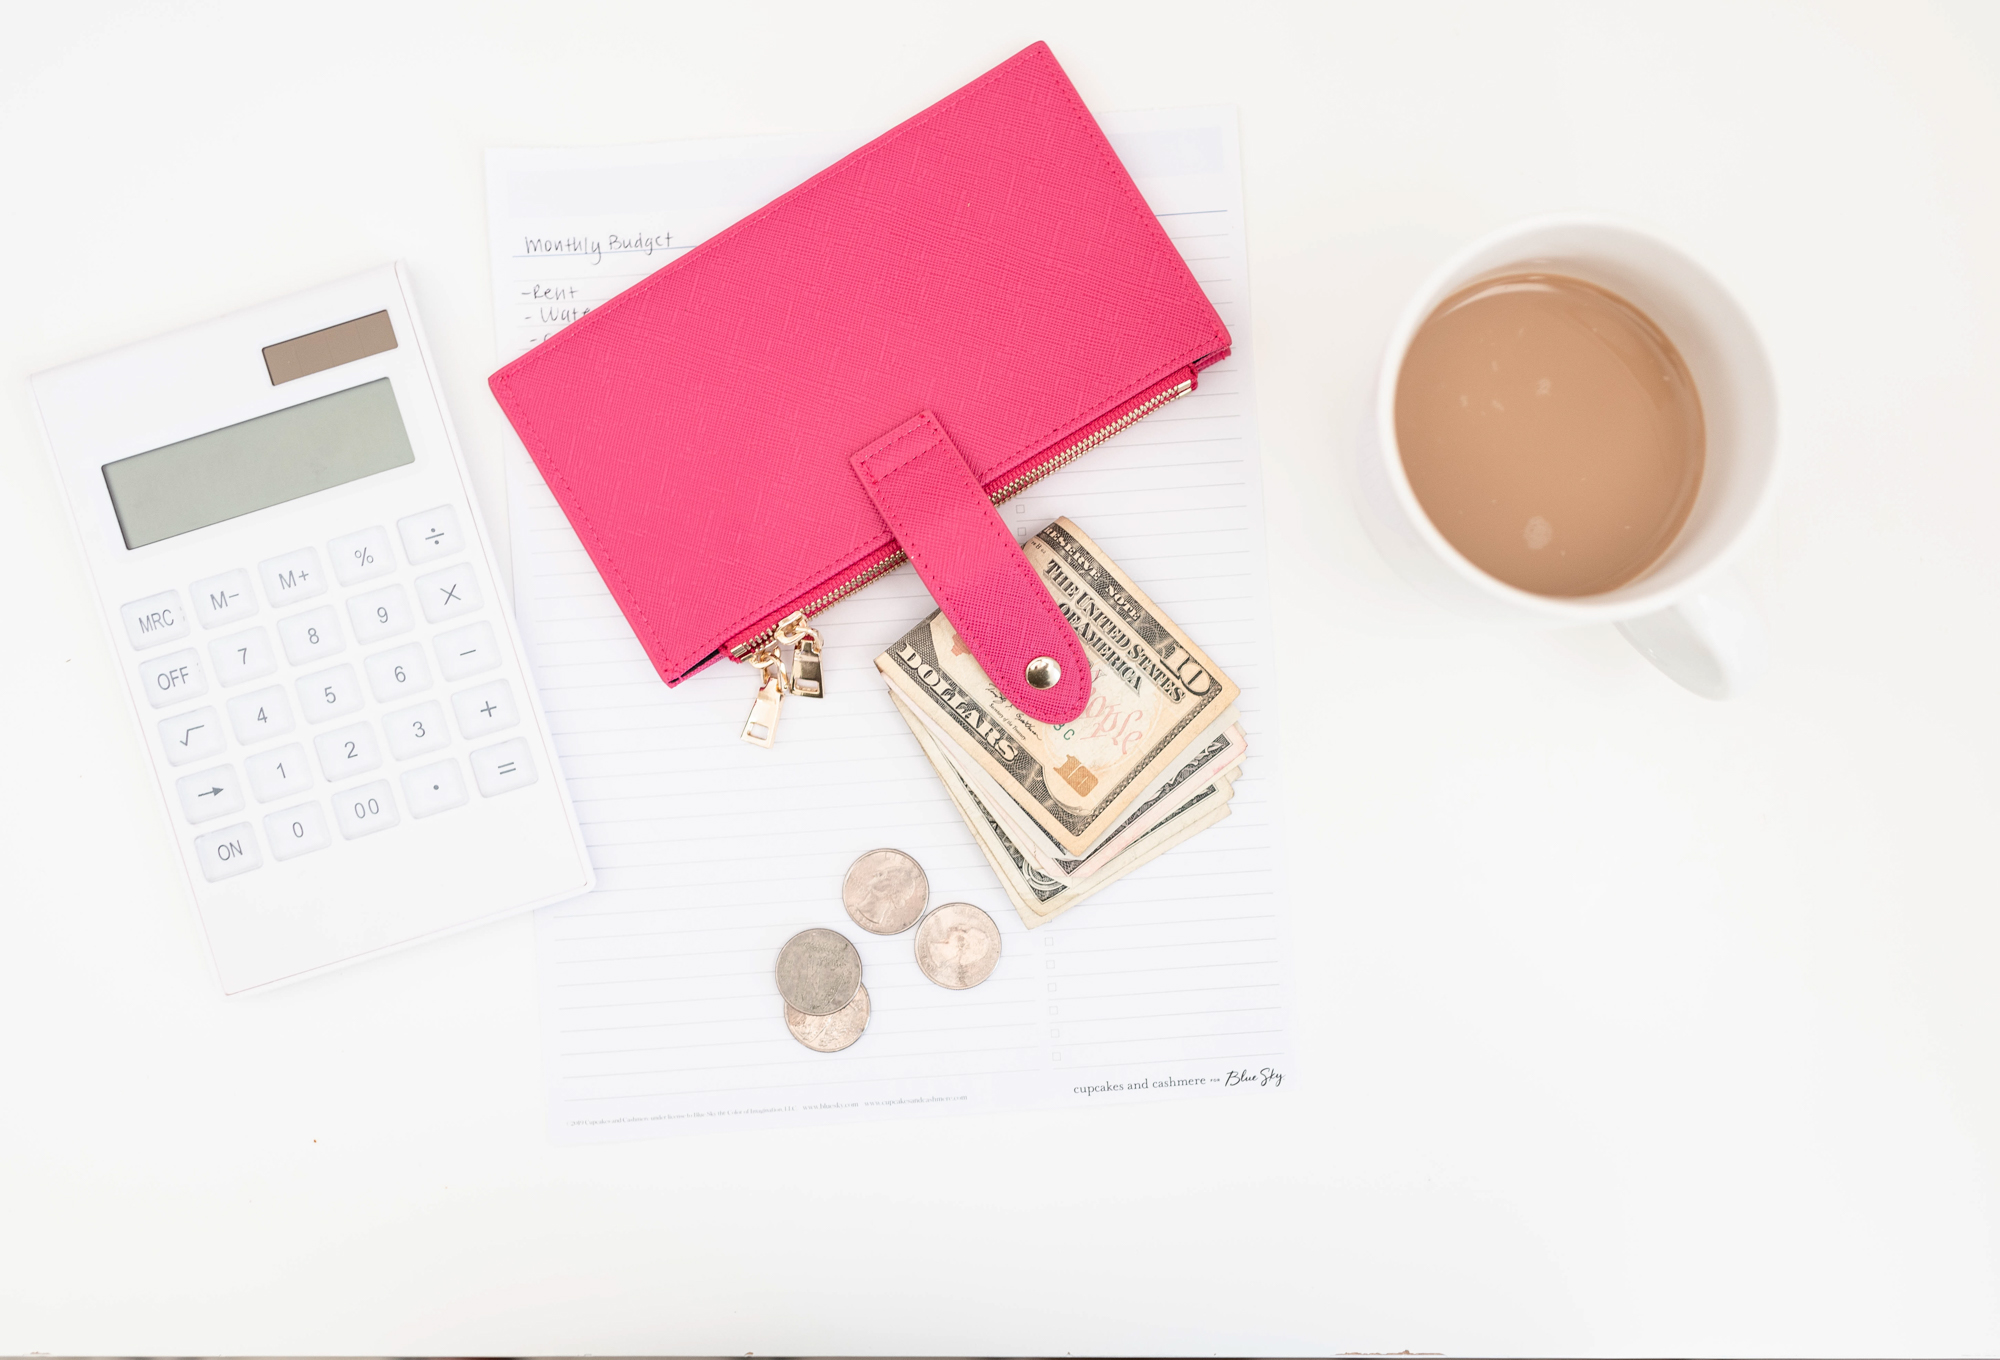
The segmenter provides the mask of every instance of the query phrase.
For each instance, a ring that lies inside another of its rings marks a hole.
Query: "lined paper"
[[[1282,852],[1271,800],[1279,742],[1264,701],[1271,659],[1237,141],[1233,110],[1190,110],[1104,117],[1106,133],[1235,337],[1234,355],[1203,373],[1199,388],[1001,507],[1021,539],[1063,513],[1075,520],[1238,681],[1250,753],[1228,819],[1037,931],[1026,930],[889,700],[871,659],[935,606],[907,566],[822,614],[827,699],[787,701],[775,749],[752,748],[737,736],[755,690],[752,671],[724,663],[671,690],[662,685],[539,474],[517,444],[508,471],[518,617],[600,882],[590,896],[537,913],[537,940],[551,1135],[558,1142],[651,1136],[682,1130],[1157,1099],[1272,1099],[1291,1076],[1287,1042]],[[507,361],[865,140],[815,136],[571,150],[489,151],[489,212],[498,354]],[[915,967],[911,933],[873,937],[846,918],[838,892],[848,865],[878,845],[909,851],[929,873],[932,906],[962,900],[983,907],[1002,929],[1003,959],[988,981],[963,993],[935,987]],[[873,1014],[861,1041],[839,1055],[808,1052],[786,1031],[771,969],[786,938],[814,925],[842,930],[860,948]]]

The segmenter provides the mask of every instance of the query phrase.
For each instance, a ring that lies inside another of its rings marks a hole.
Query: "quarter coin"
[[[931,981],[948,989],[967,989],[984,981],[996,967],[1001,951],[1001,934],[991,917],[980,908],[963,902],[943,905],[923,919],[914,938],[917,965]]]
[[[781,948],[775,971],[777,987],[786,1004],[809,1016],[829,1016],[850,1003],[861,985],[862,963],[857,949],[847,938],[832,929],[812,928],[795,935]]]
[[[786,1024],[794,1038],[809,1049],[824,1053],[838,1052],[852,1045],[861,1036],[870,1016],[870,998],[865,986],[860,986],[848,1004],[830,1015],[814,1016],[806,1014],[789,1005],[785,1007]]]
[[[897,935],[916,923],[928,904],[928,883],[926,873],[914,858],[900,850],[881,848],[861,854],[846,873],[842,888],[842,902],[849,916],[864,929],[880,935]]]

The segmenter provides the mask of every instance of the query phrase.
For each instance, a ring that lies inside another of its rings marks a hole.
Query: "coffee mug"
[[[1727,572],[1728,561],[1769,512],[1778,470],[1778,412],[1772,373],[1754,328],[1726,289],[1690,257],[1642,228],[1606,216],[1569,214],[1535,218],[1493,232],[1461,250],[1436,271],[1403,311],[1387,346],[1376,394],[1372,439],[1362,450],[1359,482],[1363,518],[1379,547],[1408,580],[1441,602],[1485,620],[1553,626],[1612,622],[1662,672],[1695,693],[1714,700],[1741,694],[1761,670],[1767,647],[1762,622],[1744,589]],[[1441,301],[1482,277],[1542,270],[1576,277],[1620,295],[1650,317],[1679,349],[1701,399],[1707,439],[1703,473],[1695,503],[1678,534],[1658,561],[1633,581],[1597,595],[1558,597],[1524,591],[1483,572],[1448,542],[1419,505],[1402,460],[1395,422],[1396,391],[1411,341]]]

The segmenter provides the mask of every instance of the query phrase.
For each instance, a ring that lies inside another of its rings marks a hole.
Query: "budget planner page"
[[[1284,862],[1273,791],[1281,742],[1267,700],[1271,650],[1237,135],[1231,109],[1108,115],[1101,122],[1129,172],[1234,336],[1233,355],[1201,373],[1199,386],[1001,506],[1002,519],[1020,540],[1067,516],[1241,687],[1237,708],[1248,753],[1223,816],[1208,830],[1035,929],[1027,929],[893,701],[873,660],[936,608],[918,576],[903,566],[814,618],[824,638],[825,699],[788,701],[776,745],[763,750],[740,739],[757,672],[725,661],[671,690],[661,682],[538,471],[518,444],[511,450],[509,488],[515,607],[600,885],[590,895],[537,914],[537,941],[551,1136],[560,1141],[632,1138],[696,1129],[1165,1099],[1272,1101],[1297,1080],[1287,1041]],[[816,135],[586,149],[493,150],[486,159],[497,356],[508,361],[867,140]],[[909,933],[881,937],[856,928],[841,904],[842,879],[858,856],[883,847],[913,856],[928,877],[931,908],[964,901],[985,910],[1002,934],[999,964],[979,985],[950,991],[920,971]],[[786,940],[813,927],[841,931],[859,948],[870,1005],[865,1033],[839,1053],[812,1052],[790,1034],[772,968]]]

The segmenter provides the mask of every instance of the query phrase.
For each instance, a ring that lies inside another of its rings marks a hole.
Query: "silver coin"
[[[880,935],[895,935],[906,930],[920,919],[928,902],[928,881],[924,870],[913,857],[899,850],[885,848],[868,851],[853,862],[842,884],[842,902],[848,914],[861,928]]]
[[[922,919],[914,939],[917,965],[931,981],[948,989],[966,989],[982,983],[996,968],[1001,952],[1001,935],[992,918],[980,908],[963,902],[943,905]]]
[[[850,1003],[861,985],[862,963],[857,949],[847,938],[832,929],[814,928],[796,934],[781,948],[775,971],[777,987],[786,1004],[810,1016],[828,1016]]]
[[[789,1005],[785,1007],[786,1024],[794,1038],[809,1049],[824,1053],[838,1052],[852,1045],[861,1035],[869,1019],[871,1003],[866,987],[858,987],[852,1000],[838,1011],[826,1016],[808,1015]]]

